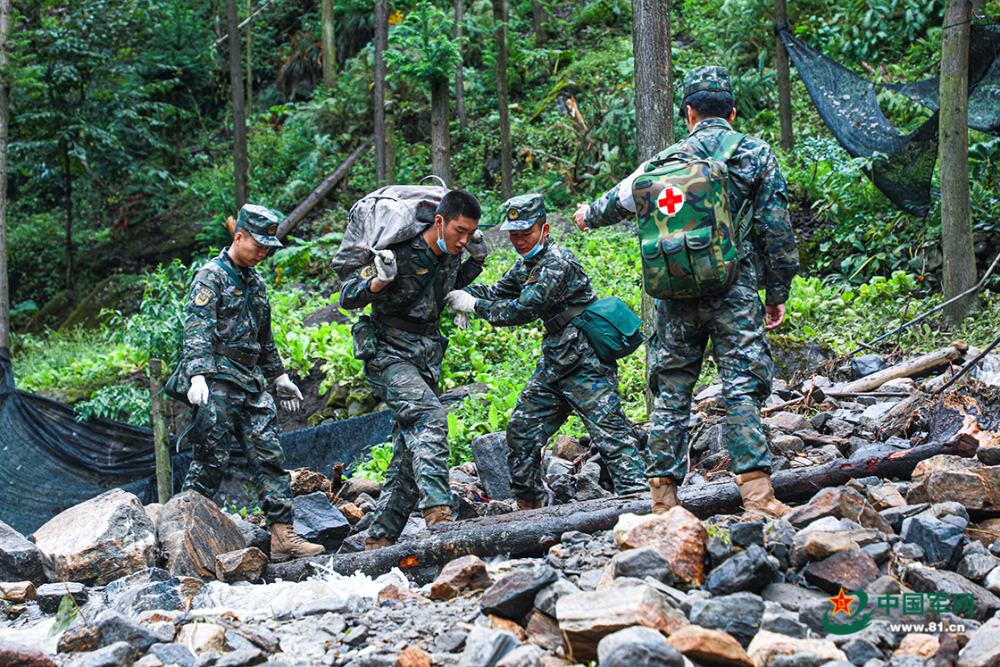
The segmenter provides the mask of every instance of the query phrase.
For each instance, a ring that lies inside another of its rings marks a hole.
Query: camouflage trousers
[[[651,433],[648,442],[652,459],[646,477],[670,477],[681,482],[687,473],[688,427],[693,390],[698,380],[707,343],[711,341],[712,350],[723,384],[726,407],[727,445],[736,475],[760,469],[770,473],[771,459],[762,425],[760,408],[770,394],[774,367],[764,333],[765,317],[752,269],[744,272],[737,284],[719,296],[694,299],[656,300],[656,331],[653,339],[647,373],[648,385],[654,397]]]
[[[443,505],[451,507],[448,460],[449,454],[447,413],[437,397],[437,380],[414,364],[397,359],[385,361],[374,359],[365,362],[365,377],[371,387],[390,408],[392,416],[393,455],[387,469],[385,483],[369,534],[373,538],[397,538],[404,529],[410,513],[417,507],[421,509]]]
[[[616,366],[604,364],[589,347],[587,353],[581,355],[580,364],[570,373],[557,377],[547,371],[545,357],[541,359],[520,395],[515,409],[508,423],[506,437],[509,449],[508,463],[512,480],[511,486],[515,496],[528,500],[536,500],[543,497],[540,480],[541,449],[548,439],[560,429],[572,410],[580,417],[608,466],[617,494],[647,490],[642,476],[645,464],[637,449],[637,443],[621,405]]]
[[[230,459],[231,438],[235,437],[246,457],[251,470],[259,502],[268,524],[293,522],[293,508],[289,475],[284,469],[284,456],[276,430],[276,409],[272,397],[266,392],[247,392],[235,384],[224,380],[209,378],[210,397],[208,403],[197,410],[214,410],[214,422],[206,432],[193,439],[194,458],[183,483],[182,491],[194,490],[210,499],[216,494],[221,484]]]

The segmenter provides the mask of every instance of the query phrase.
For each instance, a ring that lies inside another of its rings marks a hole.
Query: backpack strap
[[[750,231],[749,223],[752,217],[753,211],[752,201],[748,198],[743,201],[740,208],[733,217],[734,229],[737,238],[739,255],[742,260],[746,255],[744,247],[744,242]],[[713,159],[726,163],[733,157],[740,144],[747,135],[733,131],[726,134],[713,154]]]
[[[229,276],[235,287],[243,293],[244,297],[243,303],[239,314],[236,319],[232,321],[232,325],[223,347],[228,348],[238,324],[242,319],[247,310],[249,299],[249,293],[238,273],[230,266],[217,257],[211,261],[221,268]]]

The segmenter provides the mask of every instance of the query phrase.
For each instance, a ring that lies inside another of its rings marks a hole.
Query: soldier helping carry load
[[[286,374],[272,335],[270,306],[262,276],[254,268],[272,248],[282,246],[275,236],[279,220],[267,208],[246,204],[239,212],[233,243],[196,273],[186,304],[187,315],[184,326],[184,361],[181,371],[190,381],[187,399],[197,410],[198,431],[193,439],[194,460],[183,483],[183,491],[194,490],[210,499],[218,490],[229,461],[230,443],[234,436],[245,453],[262,508],[271,532],[271,561],[280,562],[292,557],[316,556],[326,551],[322,546],[304,541],[293,529],[293,509],[289,475],[283,468],[284,456],[276,430],[276,406],[266,389],[266,378],[276,378],[276,392],[283,409],[297,411],[303,395]]]
[[[534,372],[521,393],[506,431],[513,491],[520,510],[541,507],[543,494],[539,479],[541,447],[562,425],[573,410],[583,421],[608,466],[617,494],[645,491],[644,463],[636,448],[637,442],[620,403],[616,363],[600,360],[576,318],[598,300],[587,275],[574,254],[550,239],[543,198],[539,193],[515,197],[505,203],[502,230],[508,231],[511,243],[521,257],[495,285],[473,285],[451,292],[446,300],[455,312],[474,314],[497,326],[516,326],[542,319],[547,332],[542,343],[542,355]]]
[[[653,498],[653,512],[661,513],[678,504],[676,492],[687,471],[688,423],[692,396],[709,340],[724,385],[727,445],[745,508],[778,517],[790,510],[776,499],[770,481],[771,460],[761,421],[761,406],[771,392],[774,365],[764,333],[781,325],[791,284],[799,266],[797,249],[789,221],[785,183],[771,148],[762,140],[733,132],[730,124],[736,115],[727,71],[721,67],[697,67],[684,76],[681,114],[691,135],[653,158],[589,206],[580,204],[573,219],[581,230],[612,225],[637,214],[640,232],[645,290],[657,298],[655,331],[646,378],[655,400],[649,446],[653,460],[647,472]],[[699,158],[704,168],[687,172],[686,181],[667,182],[657,177],[694,159]],[[684,188],[705,173],[719,186],[716,190]],[[714,282],[722,287],[702,292],[697,285]],[[716,202],[707,201],[712,194],[729,192]],[[766,305],[761,303],[757,289],[766,289]],[[671,219],[684,223],[672,228]]]
[[[359,309],[371,304],[372,316],[362,315],[353,330],[356,358],[364,360],[365,379],[391,410],[393,426],[393,452],[376,515],[366,539],[366,551],[393,545],[415,507],[420,506],[428,526],[451,521],[452,516],[448,469],[447,414],[438,398],[438,384],[447,340],[440,334],[440,319],[446,293],[467,286],[481,273],[487,252],[486,242],[477,231],[481,208],[473,194],[455,189],[444,194],[435,212],[434,223],[412,238],[374,252],[374,260],[357,269],[341,283],[340,303],[346,309]],[[463,262],[459,256],[465,247],[471,256]]]

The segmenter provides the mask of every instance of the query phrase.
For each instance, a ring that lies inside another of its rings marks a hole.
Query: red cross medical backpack
[[[677,151],[660,155],[647,166],[647,171],[635,178],[632,188],[636,209],[642,261],[643,288],[654,298],[693,298],[715,294],[729,288],[738,278],[743,239],[748,231],[750,214],[743,215],[744,211],[752,212],[752,204],[748,199],[734,221],[730,213],[727,164],[745,135],[730,131],[713,154],[706,154],[696,136],[688,138],[700,155]]]

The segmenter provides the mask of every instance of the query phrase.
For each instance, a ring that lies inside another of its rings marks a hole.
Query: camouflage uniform
[[[563,424],[572,410],[580,417],[608,465],[617,492],[621,494],[646,490],[642,478],[644,463],[636,448],[637,444],[621,405],[616,364],[600,361],[581,329],[570,322],[560,330],[546,334],[542,342],[542,354],[531,377],[522,391],[506,431],[513,491],[518,498],[535,501],[543,496],[539,481],[541,447]],[[548,321],[572,306],[583,306],[595,300],[596,295],[583,268],[571,251],[547,239],[540,252],[531,258],[521,257],[495,285],[471,285],[464,290],[476,298],[475,313],[493,325],[516,326],[537,320]],[[541,195],[522,195],[505,203],[505,221],[501,230],[529,229],[545,211]]]
[[[765,312],[756,290],[765,288],[767,305],[781,305],[787,300],[793,276],[798,272],[798,253],[788,217],[785,182],[773,153],[765,141],[746,136],[728,163],[730,211],[738,211],[746,199],[753,204],[751,232],[744,243],[738,281],[726,291],[709,297],[686,299],[660,299],[656,301],[656,325],[647,372],[649,386],[655,397],[649,446],[654,458],[646,477],[669,477],[681,482],[687,471],[688,422],[693,389],[698,379],[707,342],[711,340],[713,353],[723,381],[726,404],[727,443],[735,474],[759,470],[770,473],[771,461],[761,423],[760,409],[771,390],[774,366],[764,333]],[[632,175],[595,201],[583,221],[591,228],[613,225],[636,213],[631,191],[633,180],[673,150],[695,153],[691,140],[684,140],[639,167]],[[729,91],[728,75],[722,68],[706,67],[690,71],[684,82],[684,97],[700,90]],[[725,119],[711,118],[700,121],[691,131],[709,153],[714,152],[731,128]]]
[[[445,293],[467,286],[482,271],[483,261],[470,258],[462,261],[459,255],[434,255],[421,234],[410,240],[390,246],[396,258],[397,277],[376,294],[368,288],[377,273],[373,262],[356,270],[341,284],[340,303],[346,309],[359,309],[371,303],[377,351],[374,357],[365,361],[364,372],[369,385],[390,408],[393,422],[393,452],[375,520],[369,530],[370,538],[396,538],[402,531],[412,510],[418,505],[422,509],[451,504],[448,470],[447,415],[437,396],[442,361],[448,341],[440,335],[439,324]],[[383,321],[392,318],[427,327],[426,332],[410,332]]]
[[[188,377],[205,375],[210,391],[210,402],[196,409],[214,411],[208,431],[193,442],[194,460],[183,483],[183,491],[194,490],[210,498],[217,492],[228,464],[232,435],[236,438],[250,464],[261,507],[269,523],[292,524],[292,500],[289,475],[283,468],[284,456],[276,430],[276,407],[266,388],[266,378],[283,375],[284,369],[272,335],[270,309],[263,278],[254,268],[236,266],[226,248],[217,258],[240,276],[249,295],[244,311],[245,296],[222,267],[213,260],[200,269],[194,279],[187,299],[183,349],[184,354],[183,373]],[[256,364],[249,363],[250,359],[233,360],[221,352],[223,344],[250,356],[257,355]]]

